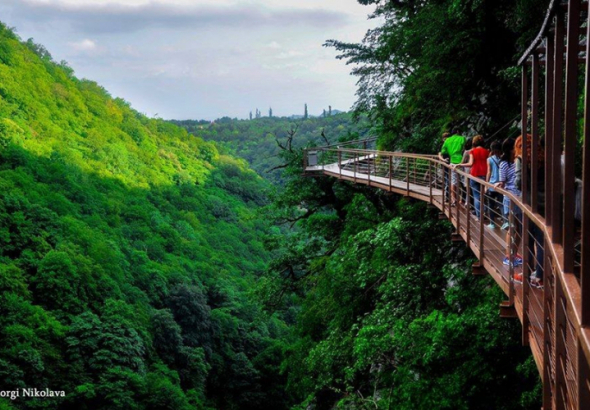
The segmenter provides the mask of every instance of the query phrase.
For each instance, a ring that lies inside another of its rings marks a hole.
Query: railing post
[[[357,168],[359,159],[359,155],[358,152],[356,152],[354,158],[355,158],[354,163],[354,181],[356,184],[357,180]]]
[[[562,199],[561,154],[562,140],[563,82],[563,67],[564,43],[564,16],[562,11],[558,11],[556,15],[554,54],[554,63],[553,100],[552,109],[553,107],[552,135],[550,135],[552,148],[551,169],[550,175],[552,182],[550,191],[551,211],[552,242],[562,244],[562,216],[563,209],[561,199]]]
[[[484,236],[485,238],[484,231],[485,227],[484,226],[484,203],[485,199],[483,190],[487,188],[482,184],[480,184],[480,219],[479,224],[480,222],[479,243],[479,257],[480,265],[483,266],[484,258]]]
[[[460,186],[458,182],[456,189],[457,189],[455,201],[456,202],[455,207],[456,211],[457,229],[457,233],[460,237],[460,218],[461,198],[461,193],[459,189]],[[457,174],[457,179],[461,178],[461,174]],[[455,167],[455,171],[454,169],[453,172],[457,172]],[[451,188],[452,190],[452,185]]]
[[[514,306],[514,290],[514,262],[515,258],[514,243],[515,236],[514,238],[514,205],[515,207],[514,201],[510,200],[509,215],[509,238],[507,246],[508,246],[509,277],[509,300],[510,306]]]
[[[538,151],[539,143],[539,56],[535,53],[533,56],[533,63],[531,75],[531,141],[532,145],[531,150],[531,174],[530,178],[531,194],[531,208],[534,213],[538,213],[538,176],[539,162],[538,158],[539,150]]]
[[[580,274],[581,288],[582,318],[581,317],[582,326],[590,326],[590,94],[590,65],[587,61],[586,67],[585,80],[584,124],[583,168],[582,180],[584,181],[582,192],[582,234],[581,257],[581,270]],[[586,40],[586,49],[590,51],[590,25],[589,23]]]
[[[342,151],[338,150],[338,163],[339,169],[340,179],[342,179],[342,163],[341,152]]]
[[[522,202],[529,204],[528,197],[528,160],[527,149],[528,141],[527,137],[528,129],[528,75],[527,64],[522,64],[522,74],[521,105],[521,124],[522,146],[523,154],[521,160],[522,162],[521,181]]]
[[[575,171],[575,153],[577,142],[576,128],[577,124],[578,94],[578,68],[580,13],[581,0],[569,0],[567,32],[566,71],[566,83],[564,133],[564,158],[565,166],[563,186],[564,197],[563,208],[563,237],[562,241],[564,252],[564,258],[563,265],[565,273],[574,273],[575,213]]]
[[[440,165],[440,166],[442,170],[442,180],[443,178],[442,187],[442,211],[444,215],[446,210],[447,194],[447,185],[449,182],[448,174],[447,173],[448,171],[445,165],[441,164]],[[449,213],[449,218],[451,218],[451,216]],[[436,164],[435,162],[435,166],[436,168]],[[450,185],[449,188],[450,190]]]
[[[550,265],[549,252],[544,252],[543,266],[545,287],[543,291],[543,295],[542,299],[543,303],[542,307],[543,321],[543,371],[542,375],[543,385],[543,408],[551,409],[552,405],[552,370],[550,360],[553,348],[553,334],[552,329],[554,322],[550,321],[553,316],[553,307],[551,303],[553,295],[553,290],[551,286],[553,282],[553,270]]]
[[[371,154],[370,154],[366,156],[367,158],[367,168],[368,182],[368,186],[371,186]]]
[[[466,212],[465,210],[466,218],[466,243],[468,247],[470,247],[471,231],[470,233],[471,221],[471,214],[470,210],[471,196],[471,181],[468,176],[465,177],[466,185]]]
[[[392,161],[393,157],[390,153],[389,156],[389,189],[390,193],[392,189]]]
[[[546,58],[545,93],[545,159],[544,163],[545,187],[546,200],[545,203],[545,221],[546,225],[550,226],[552,221],[552,182],[552,163],[551,159],[553,156],[552,152],[553,118],[554,66],[554,37],[549,34],[546,38],[547,53]]]
[[[432,183],[433,185],[432,174],[432,163],[429,159],[428,164],[428,173],[429,177],[428,181],[429,185],[429,197],[430,203],[432,206],[433,202],[433,190]]]
[[[406,179],[407,185],[406,183],[407,196],[409,196],[410,190],[410,183],[409,164],[409,159],[410,158],[406,157]]]
[[[522,285],[523,293],[522,308],[523,312],[522,321],[522,342],[523,346],[529,346],[529,332],[530,323],[528,311],[529,307],[529,302],[530,286],[529,282],[530,272],[530,266],[528,261],[532,259],[532,263],[536,266],[536,254],[531,258],[529,254],[529,240],[530,236],[529,231],[529,225],[530,223],[529,218],[521,209],[522,225],[522,235],[521,240],[523,264],[522,265]],[[533,252],[534,250],[534,244],[533,246]]]

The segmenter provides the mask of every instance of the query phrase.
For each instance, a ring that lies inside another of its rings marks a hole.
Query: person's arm
[[[488,157],[486,160],[487,170],[485,180],[488,184],[491,178],[491,162],[490,164],[491,158]],[[488,187],[483,185],[482,186],[482,192],[485,194],[488,189]]]
[[[468,162],[466,162],[454,165],[456,167],[469,167],[473,166],[474,158],[472,154],[470,152]]]
[[[441,150],[438,154],[439,159],[444,162],[448,162],[444,157],[444,155],[448,155],[448,147],[446,141],[445,141],[442,146]]]
[[[494,185],[495,187],[504,188],[506,180],[507,163],[505,162],[501,162],[499,168],[499,182],[498,182]]]

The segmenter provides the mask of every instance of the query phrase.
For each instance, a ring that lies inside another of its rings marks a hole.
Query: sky
[[[336,59],[337,51],[322,45],[328,39],[359,43],[368,29],[375,27],[378,22],[367,18],[374,8],[358,4],[357,0],[0,0],[0,21],[15,29],[23,40],[30,38],[46,47],[56,61],[67,61],[78,77],[96,81],[114,96],[126,99],[139,112],[167,119],[215,119],[223,116],[245,118],[257,108],[266,116],[271,106],[275,116],[302,114],[307,103],[310,115],[318,115],[325,109],[349,110],[355,100],[356,78],[350,75],[351,67]]]

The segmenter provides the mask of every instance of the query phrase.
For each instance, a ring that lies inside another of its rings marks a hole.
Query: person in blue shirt
[[[491,154],[487,161],[488,165],[488,169],[486,177],[486,181],[493,185],[499,182],[499,172],[502,152],[500,141],[494,141],[490,147]],[[500,215],[500,206],[503,202],[503,195],[492,188],[489,188],[486,193],[486,214],[490,222],[488,228],[493,229],[495,228],[494,219],[495,214]]]

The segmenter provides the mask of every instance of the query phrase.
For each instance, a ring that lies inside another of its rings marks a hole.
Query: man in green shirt
[[[445,140],[441,149],[438,155],[439,159],[444,162],[449,162],[445,157],[450,158],[450,164],[460,164],[462,161],[463,154],[466,138],[460,135],[457,130],[453,130],[453,135]],[[451,207],[456,203],[457,193],[457,188],[459,181],[457,173],[453,170],[451,173]]]

